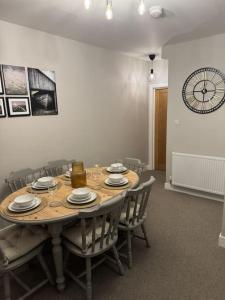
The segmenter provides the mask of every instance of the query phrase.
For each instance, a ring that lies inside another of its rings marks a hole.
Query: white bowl
[[[42,177],[37,180],[37,182],[41,185],[45,186],[49,186],[53,184],[53,177],[47,176],[49,177]]]
[[[111,170],[121,170],[123,168],[123,164],[121,163],[115,163],[111,164],[110,168],[111,166]]]
[[[35,197],[34,196],[34,195],[29,194],[25,194],[20,196],[19,196],[14,199],[14,204],[15,202],[16,206],[21,207],[27,207],[31,205]]]
[[[124,177],[122,174],[113,174],[108,176],[110,182],[115,183],[121,183],[119,182],[123,181]]]
[[[89,197],[89,196],[91,192],[92,191],[88,188],[77,188],[79,189],[74,189],[72,192],[72,197],[78,199],[83,199]]]

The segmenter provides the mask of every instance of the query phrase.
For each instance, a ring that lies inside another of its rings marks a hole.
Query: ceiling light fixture
[[[112,2],[112,0],[107,0],[106,3],[106,10],[105,14],[107,19],[110,20],[114,19],[113,18]]]
[[[154,54],[150,54],[149,57],[150,61],[151,59],[152,64],[150,72],[149,79],[151,81],[155,80],[155,76],[153,67],[153,63],[155,59],[156,55]]]
[[[84,5],[85,9],[89,10],[92,4],[92,0],[84,0]]]
[[[140,0],[139,2],[138,11],[140,15],[144,15],[146,9],[145,6],[144,0]]]

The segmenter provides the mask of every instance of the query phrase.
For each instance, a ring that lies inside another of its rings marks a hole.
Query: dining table
[[[30,225],[40,225],[47,226],[51,239],[52,247],[52,251],[55,268],[57,289],[61,292],[65,287],[65,279],[63,269],[63,252],[61,235],[64,227],[69,221],[75,220],[81,211],[85,209],[91,209],[94,207],[90,205],[84,207],[75,205],[68,203],[67,198],[71,193],[73,189],[71,185],[71,180],[69,179],[64,174],[54,178],[58,186],[54,190],[52,189],[43,191],[35,196],[41,199],[41,205],[37,208],[26,213],[16,213],[10,212],[8,208],[9,204],[13,202],[16,197],[28,193],[37,193],[37,191],[33,191],[31,187],[26,186],[7,196],[0,204],[0,216],[8,222],[29,226]],[[129,170],[124,175],[128,180],[128,184],[121,187],[115,187],[107,186],[104,182],[106,178],[110,175],[104,166],[103,168],[99,168],[99,172],[96,176],[95,168],[90,168],[86,169],[87,175],[87,184],[86,186],[97,194],[98,201],[92,205],[96,205],[101,206],[103,203],[112,199],[118,195],[131,188],[135,188],[139,182],[139,177],[136,172]]]

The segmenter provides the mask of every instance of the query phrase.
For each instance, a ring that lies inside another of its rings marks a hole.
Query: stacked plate
[[[49,177],[51,176],[47,177],[42,177],[32,183],[32,188],[34,189],[41,190],[55,187],[57,183],[56,182],[53,177]]]
[[[113,174],[109,176],[108,177],[105,181],[105,184],[112,186],[122,186],[127,184],[128,183],[128,179],[121,174]]]
[[[122,173],[128,170],[127,169],[125,166],[124,167],[122,163],[113,163],[115,164],[111,164],[110,167],[109,166],[106,170],[111,173]]]
[[[91,202],[95,200],[97,197],[96,193],[91,191],[90,189],[86,188],[77,188],[79,189],[74,189],[71,194],[67,197],[67,201],[73,204],[86,204]]]
[[[72,169],[71,167],[65,174],[66,177],[69,178],[71,177]]]
[[[34,196],[35,195],[29,194],[25,194],[15,198],[13,202],[9,204],[8,208],[10,211],[17,212],[23,212],[31,210],[39,206],[41,202],[41,199]]]

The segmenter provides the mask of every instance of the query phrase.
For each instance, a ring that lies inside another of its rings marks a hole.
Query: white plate
[[[95,192],[91,192],[91,194],[89,198],[84,200],[83,199],[81,200],[74,200],[74,198],[72,198],[72,194],[71,194],[67,197],[67,201],[73,204],[85,204],[91,202],[92,202],[97,198],[97,194]]]
[[[56,184],[55,180],[53,184],[49,186],[45,186],[41,185],[37,182],[33,182],[32,184],[32,188],[35,189],[39,190],[37,189],[43,190],[41,189],[47,190],[48,188],[52,188],[56,186],[57,182]]]
[[[35,198],[34,201],[34,203],[28,207],[24,208],[15,208],[14,203],[15,202],[10,203],[8,207],[9,210],[15,212],[25,212],[33,209],[39,206],[41,202],[41,199],[39,198]]]
[[[128,170],[126,169],[128,168],[124,167],[119,171],[118,170],[116,171],[111,169],[111,167],[107,167],[107,169],[106,170],[111,173],[122,173]]]
[[[105,182],[105,184],[112,186],[122,186],[128,183],[130,181],[126,178],[124,178],[122,182],[118,183],[114,184],[116,183],[109,182],[111,181],[107,178],[104,182]]]

